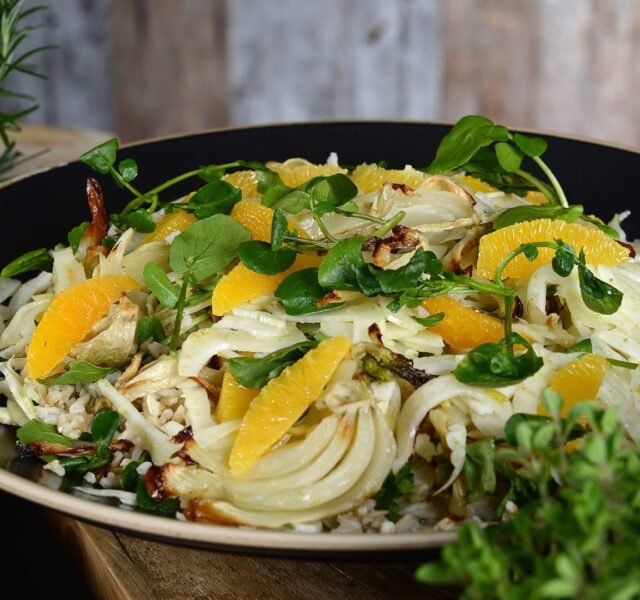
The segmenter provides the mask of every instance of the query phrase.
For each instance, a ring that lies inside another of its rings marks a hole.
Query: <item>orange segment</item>
[[[548,203],[549,199],[545,194],[540,191],[530,191],[526,193],[525,199],[532,204],[537,205],[543,205]]]
[[[226,181],[230,184],[240,189],[242,193],[242,198],[258,198],[262,195],[258,191],[257,187],[258,181],[256,172],[252,170],[241,170],[223,176],[222,179]]]
[[[163,240],[171,234],[175,232],[184,232],[196,219],[194,215],[178,208],[174,212],[166,214],[160,219],[156,225],[156,229],[145,236],[141,243],[145,243]]]
[[[315,164],[300,158],[293,158],[281,163],[267,163],[267,167],[274,171],[278,174],[285,185],[294,188],[315,177],[322,176],[328,176],[340,173],[347,174],[347,170],[335,165],[321,164]]]
[[[557,239],[572,245],[577,253],[584,249],[587,263],[614,266],[627,262],[629,258],[629,251],[598,229],[574,223],[569,223],[559,220],[538,219],[533,221],[518,223],[493,232],[481,238],[476,273],[481,277],[492,279],[499,263],[507,254],[522,244],[537,241],[553,241]],[[536,269],[552,260],[555,250],[548,248],[540,248],[538,257],[533,261],[528,261],[524,255],[520,255],[510,262],[504,272],[504,278],[518,278],[529,277]]]
[[[139,288],[138,284],[131,278],[125,275],[114,275],[94,278],[64,290],[54,298],[36,328],[28,348],[26,365],[28,376],[33,379],[40,379],[50,374],[69,353],[74,346],[81,341],[91,332],[91,328],[108,312],[109,307],[121,297],[123,293]]]
[[[447,344],[457,351],[473,348],[484,343],[497,342],[503,338],[504,334],[502,322],[498,319],[468,307],[457,301],[445,296],[440,296],[424,300],[422,306],[431,314],[444,313],[445,317],[437,324],[428,329],[439,334]]]
[[[267,242],[271,241],[271,228],[274,210],[257,202],[249,201],[240,201],[234,205],[230,213],[231,217],[248,229],[251,234],[253,240],[258,240]]]
[[[586,354],[573,360],[555,372],[549,380],[548,387],[556,391],[563,397],[564,403],[562,409],[561,416],[566,416],[573,405],[579,402],[596,399],[600,387],[609,368],[607,361],[603,356],[592,354]],[[538,414],[550,416],[541,403],[538,409]]]
[[[346,357],[351,348],[351,341],[345,337],[334,337],[323,341],[294,364],[288,367],[277,377],[269,381],[253,401],[245,415],[230,455],[230,468],[233,476],[242,475],[288,431],[320,395],[341,361]]]
[[[464,184],[474,192],[478,192],[489,193],[499,191],[498,189],[491,185],[475,177],[468,175],[458,178],[459,183]]]
[[[412,188],[416,188],[425,181],[426,175],[421,172],[409,167],[402,170],[393,170],[385,169],[373,164],[361,164],[355,168],[350,177],[357,186],[361,193],[369,193],[381,189],[385,183],[389,183],[404,184]]]
[[[286,271],[273,275],[265,275],[254,272],[241,263],[237,265],[218,282],[212,293],[212,311],[214,315],[221,316],[239,305],[250,302],[262,296],[272,295],[284,279],[294,272],[304,269],[319,266],[323,258],[313,254],[300,254],[293,265]]]
[[[229,369],[227,369],[224,374],[220,396],[216,409],[216,418],[218,422],[224,422],[243,418],[251,402],[258,394],[260,390],[251,388],[245,388],[238,383]]]

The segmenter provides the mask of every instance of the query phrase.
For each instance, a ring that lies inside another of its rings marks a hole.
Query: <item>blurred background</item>
[[[50,10],[39,17],[46,26],[33,34],[32,44],[56,44],[60,49],[36,55],[36,64],[50,78],[45,81],[20,75],[12,87],[36,96],[41,108],[27,119],[36,123],[116,132],[123,141],[230,125],[286,121],[334,119],[403,119],[454,120],[467,113],[481,113],[505,124],[586,135],[640,147],[640,103],[635,95],[640,89],[640,0],[122,0],[57,0],[48,2]]]

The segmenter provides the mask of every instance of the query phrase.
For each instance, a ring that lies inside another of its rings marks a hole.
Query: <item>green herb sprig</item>
[[[560,419],[562,399],[548,389],[542,402],[553,417],[514,415],[507,424],[507,447],[496,449],[496,464],[501,474],[506,473],[526,492],[518,497],[513,492],[510,497],[517,505],[517,512],[511,512],[505,522],[483,528],[473,522],[465,523],[459,531],[457,543],[443,549],[440,562],[423,565],[417,572],[418,580],[429,584],[455,584],[464,586],[463,598],[478,599],[545,598],[627,599],[640,597],[640,573],[637,568],[637,537],[640,530],[640,515],[637,482],[640,472],[640,446],[625,443],[623,428],[614,409],[605,410],[590,403],[578,404],[571,408],[566,419]],[[568,450],[566,443],[584,432],[579,423],[585,420],[590,429],[578,447]]]

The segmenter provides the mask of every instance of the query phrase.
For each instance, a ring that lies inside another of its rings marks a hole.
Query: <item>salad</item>
[[[101,176],[112,177],[132,195],[122,212],[107,215],[98,179],[87,178],[87,197],[91,218],[70,230],[66,244],[30,251],[3,268],[0,280],[0,390],[7,402],[0,409],[0,423],[16,426],[19,455],[44,462],[44,469],[66,479],[78,494],[115,497],[122,503],[188,520],[305,532],[397,533],[450,528],[465,520],[497,522],[518,508],[518,497],[508,478],[482,477],[486,456],[515,436],[513,428],[518,418],[551,419],[554,406],[565,419],[575,405],[586,400],[616,408],[627,439],[639,440],[640,331],[637,326],[640,278],[634,243],[627,240],[618,214],[609,225],[570,202],[544,158],[545,140],[516,133],[481,116],[467,116],[452,127],[427,168],[389,169],[385,163],[344,166],[333,153],[323,165],[298,158],[265,163],[243,160],[197,168],[142,192],[135,185],[139,167],[131,158],[118,159],[118,141],[110,140],[83,155],[81,160]],[[194,192],[183,198],[171,198],[171,186],[187,179],[194,181]],[[587,424],[576,421],[567,438],[579,437]],[[561,410],[550,395],[564,400]]]

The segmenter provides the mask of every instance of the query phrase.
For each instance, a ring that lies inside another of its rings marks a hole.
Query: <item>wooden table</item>
[[[29,581],[29,591],[39,590],[38,597],[64,583],[72,587],[68,598],[93,597],[110,600],[159,598],[166,599],[202,598],[265,599],[363,599],[456,598],[455,590],[428,588],[417,583],[414,578],[415,570],[422,560],[435,557],[433,553],[395,563],[374,561],[363,556],[364,563],[291,560],[219,553],[154,542],[86,524],[0,493],[0,507],[10,520],[7,539],[12,540],[7,571],[17,581]],[[26,127],[21,136],[26,153],[43,148],[54,148],[30,166],[39,168],[76,159],[82,152],[107,138],[109,134],[92,132],[71,132],[52,128]]]

